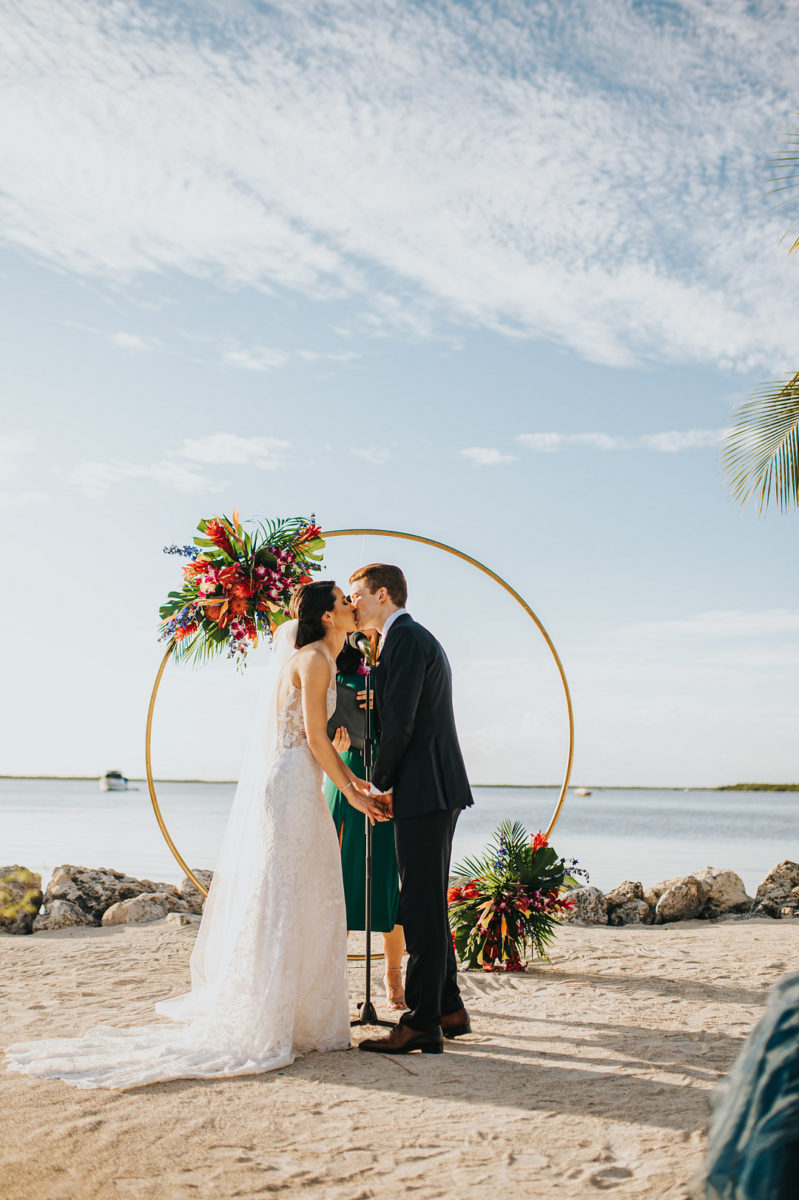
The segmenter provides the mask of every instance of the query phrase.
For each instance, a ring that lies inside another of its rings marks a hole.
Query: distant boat
[[[99,779],[99,789],[103,792],[128,790],[128,779],[118,770],[108,770]]]
[[[574,796],[586,797],[591,795],[591,789],[582,787],[574,789]]]

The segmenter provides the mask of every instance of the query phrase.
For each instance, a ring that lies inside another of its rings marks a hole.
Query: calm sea
[[[569,794],[552,841],[561,854],[578,859],[590,872],[591,882],[606,891],[624,879],[640,879],[645,885],[708,865],[733,869],[742,877],[750,895],[773,864],[787,858],[799,862],[799,793],[762,793],[597,788],[588,798]],[[0,864],[22,864],[48,878],[54,867],[63,863],[114,868],[136,876],[180,884],[182,873],[159,832],[144,782],[123,793],[100,793],[96,781],[0,780]],[[163,782],[156,785],[165,822],[183,857],[194,867],[212,867],[234,790],[231,784]],[[531,832],[546,827],[557,799],[556,788],[474,788],[475,806],[462,815],[456,831],[454,859],[479,852],[501,819],[521,820]]]

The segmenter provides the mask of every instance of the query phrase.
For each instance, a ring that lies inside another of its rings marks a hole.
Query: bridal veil
[[[78,1038],[48,1039],[17,1044],[6,1051],[9,1069],[48,1078],[58,1077],[80,1088],[125,1088],[178,1078],[223,1077],[267,1071],[285,1066],[306,1050],[346,1049],[349,1043],[346,955],[346,923],[338,841],[321,791],[322,775],[304,740],[300,689],[281,687],[281,676],[295,649],[297,622],[288,622],[277,630],[261,697],[191,960],[191,991],[156,1004],[156,1011],[172,1021],[127,1029],[101,1026]],[[335,688],[327,704],[335,706]]]

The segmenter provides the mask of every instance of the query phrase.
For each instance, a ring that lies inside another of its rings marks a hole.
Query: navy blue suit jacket
[[[443,648],[429,631],[405,612],[394,621],[387,635],[374,671],[375,714],[380,740],[373,775],[374,786],[383,791],[393,789],[395,819],[400,820],[436,811],[461,809],[473,805],[473,799],[456,731],[453,708],[451,668]]]

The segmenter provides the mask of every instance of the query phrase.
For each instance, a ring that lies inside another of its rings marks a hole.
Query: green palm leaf
[[[796,211],[797,205],[795,194],[799,184],[799,134],[795,129],[782,137],[786,147],[786,152],[775,156],[770,160],[770,165],[775,171],[783,173],[775,175],[774,180],[775,186],[771,189],[773,193],[789,193],[776,207],[781,208],[787,208]],[[789,255],[799,250],[799,237],[789,247]]]
[[[724,438],[721,464],[735,499],[745,506],[755,496],[759,496],[759,512],[763,512],[773,497],[780,512],[799,506],[799,371],[789,379],[761,385],[751,397],[733,413],[733,421]]]

